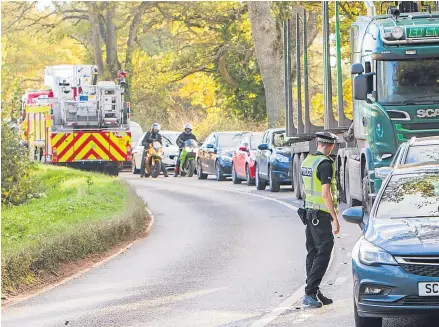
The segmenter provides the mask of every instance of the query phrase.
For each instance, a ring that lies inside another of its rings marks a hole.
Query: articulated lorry
[[[304,48],[305,102],[305,115],[303,124],[300,102],[297,114],[298,120],[296,128],[292,118],[287,119],[293,159],[291,171],[296,198],[303,198],[300,166],[307,154],[317,150],[313,133],[323,129],[336,133],[341,141],[334,154],[337,168],[337,176],[341,199],[350,206],[363,205],[369,211],[375,195],[381,185],[381,180],[374,175],[375,168],[388,166],[401,143],[416,137],[439,135],[439,12],[438,3],[434,8],[412,1],[403,1],[386,8],[385,14],[376,15],[374,3],[366,2],[369,15],[357,18],[350,31],[351,70],[353,87],[353,122],[347,119],[343,110],[340,56],[340,40],[338,18],[338,6],[336,2],[337,79],[338,89],[338,121],[335,120],[332,107],[331,76],[329,53],[329,18],[328,3],[323,3],[324,65],[324,94],[325,100],[324,127],[313,126],[309,117],[309,106],[306,102],[307,98],[306,48]],[[291,95],[287,96],[287,117],[293,117],[291,105]],[[286,75],[286,91],[291,82]],[[300,74],[298,74],[298,86],[300,91]]]
[[[113,175],[117,175],[126,161],[131,162],[130,104],[124,101],[124,85],[109,81],[97,81],[97,67],[92,65],[60,65],[47,67],[45,71],[45,85],[50,87],[50,90],[29,91],[22,97],[22,123],[23,137],[28,146],[30,159],[47,163],[108,173]]]

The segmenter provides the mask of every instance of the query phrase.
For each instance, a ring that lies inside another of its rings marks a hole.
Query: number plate
[[[419,282],[418,285],[419,296],[439,296],[439,282]]]

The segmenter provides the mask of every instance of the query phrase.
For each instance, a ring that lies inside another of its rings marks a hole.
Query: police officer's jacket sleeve
[[[324,161],[320,163],[317,169],[317,176],[321,182],[322,185],[327,184],[331,184],[333,176],[333,165],[331,161],[329,160],[324,160]]]

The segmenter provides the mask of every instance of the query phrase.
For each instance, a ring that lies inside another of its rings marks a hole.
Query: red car
[[[255,159],[257,148],[261,141],[263,133],[257,133],[249,132],[243,134],[237,150],[234,152],[232,160],[232,180],[234,184],[240,184],[244,180],[246,180],[248,185],[254,185],[255,181]]]

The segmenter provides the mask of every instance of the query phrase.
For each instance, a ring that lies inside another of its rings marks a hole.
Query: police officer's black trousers
[[[316,295],[319,289],[319,286],[321,282],[329,264],[332,249],[334,245],[334,237],[332,233],[331,219],[329,214],[320,211],[319,219],[319,223],[316,227],[312,224],[311,219],[307,219],[306,234],[306,247],[307,251],[306,266],[307,278],[305,292],[308,295]]]

